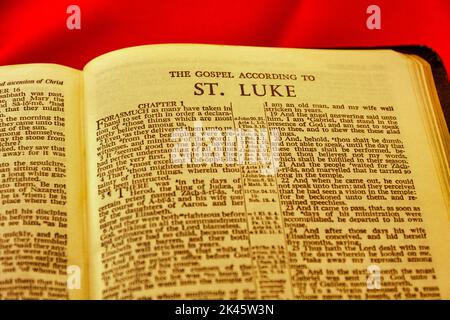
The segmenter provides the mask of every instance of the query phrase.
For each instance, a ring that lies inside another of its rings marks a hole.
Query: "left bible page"
[[[80,114],[81,71],[57,65],[42,64],[12,66],[0,67],[0,299],[77,299],[86,298],[88,294],[87,273],[83,232],[84,210],[84,180],[81,120]]]

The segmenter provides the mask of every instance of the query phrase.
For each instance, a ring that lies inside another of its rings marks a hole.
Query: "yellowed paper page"
[[[425,107],[411,76],[412,61],[393,51],[334,51],[190,45],[162,45],[131,48],[107,54],[92,61],[84,70],[86,147],[87,157],[91,297],[97,299],[133,298],[220,299],[412,299],[450,298],[450,225],[446,202],[448,198],[440,184],[438,165],[422,113]],[[241,133],[250,138],[258,134],[256,147],[247,140],[240,144],[236,138]],[[227,136],[230,143],[223,146]]]
[[[87,298],[88,291],[85,241],[83,237],[84,205],[84,181],[81,128],[82,123],[80,99],[81,85],[81,72],[67,67],[43,64],[32,64],[0,67],[0,273],[0,299],[68,299]]]

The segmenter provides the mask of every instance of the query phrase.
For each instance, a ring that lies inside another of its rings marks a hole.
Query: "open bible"
[[[450,299],[449,140],[448,131],[428,63],[419,57],[390,50],[317,50],[198,45],[149,45],[110,52],[89,62],[82,71],[59,65],[35,64],[0,67],[0,298],[57,299]]]

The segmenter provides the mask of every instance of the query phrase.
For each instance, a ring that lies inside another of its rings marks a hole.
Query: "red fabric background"
[[[36,1],[0,0],[0,65],[39,62],[52,62],[80,68],[91,59],[105,52],[124,47],[145,44],[178,42],[297,47],[384,46],[411,44],[420,44],[430,46],[443,58],[448,71],[450,66],[450,0],[332,0],[328,1],[308,0],[295,1],[289,0],[205,1],[179,1],[173,0],[161,1],[108,1],[104,0]],[[371,4],[380,5],[382,12],[382,30],[368,30],[366,26],[366,8]],[[71,3],[81,6],[82,30],[67,30],[66,25],[66,9]]]

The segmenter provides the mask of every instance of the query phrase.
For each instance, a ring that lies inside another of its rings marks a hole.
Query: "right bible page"
[[[88,176],[88,215],[91,297],[97,299],[370,299],[378,298],[395,299],[450,298],[450,230],[447,187],[442,185],[442,166],[432,145],[417,84],[413,80],[411,59],[389,50],[369,51],[284,49],[196,45],[158,45],[131,48],[109,53],[90,62],[84,69],[86,145]]]

